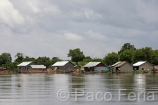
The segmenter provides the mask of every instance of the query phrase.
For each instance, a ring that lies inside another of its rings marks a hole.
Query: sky
[[[114,52],[118,52],[121,48],[124,43],[130,43],[137,48],[147,47],[151,47],[154,49],[158,49],[158,0],[0,0],[0,54],[4,52],[10,53],[14,57],[17,52],[23,53],[25,55],[36,58],[40,56],[54,57],[58,57],[62,59],[71,59],[67,57],[67,55],[70,49],[80,48],[86,56],[90,56],[93,58],[102,58],[108,53]]]

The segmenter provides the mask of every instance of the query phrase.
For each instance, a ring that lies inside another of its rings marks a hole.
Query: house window
[[[144,68],[141,69],[144,70]]]

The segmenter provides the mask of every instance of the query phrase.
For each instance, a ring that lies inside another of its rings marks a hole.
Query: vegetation
[[[117,62],[118,61],[127,61],[131,63],[134,63],[138,61],[147,61],[152,63],[153,64],[158,65],[158,50],[154,50],[150,47],[146,47],[138,49],[135,48],[134,45],[129,44],[131,43],[126,43],[121,47],[120,51],[116,52],[112,52],[107,54],[104,58],[92,58],[89,56],[85,56],[83,52],[78,48],[74,49],[70,49],[67,55],[69,56],[67,57],[71,57],[71,59],[72,63],[76,64],[80,66],[82,66],[88,63],[89,62],[95,61],[96,62],[102,62],[106,64],[107,65],[111,65]],[[15,55],[15,59],[13,62],[12,59],[11,54],[5,52],[0,55],[0,67],[4,67],[7,69],[12,70],[15,72],[17,72],[17,65],[24,61],[32,61],[36,63],[37,64],[42,64],[46,66],[46,67],[50,67],[53,64],[58,61],[59,61],[63,60],[57,57],[50,58],[45,56],[43,57],[34,58],[32,57],[26,56],[22,53],[19,53],[19,52]]]
[[[74,63],[75,61],[77,66],[78,64],[78,62],[83,60],[85,58],[85,54],[84,56],[83,52],[81,52],[79,48],[75,48],[77,49],[72,49],[74,50],[70,49],[68,55],[67,53],[68,57],[71,57],[71,59]]]

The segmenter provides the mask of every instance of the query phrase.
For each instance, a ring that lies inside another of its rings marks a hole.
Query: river
[[[148,104],[152,105],[156,105],[158,101],[158,74],[108,74],[82,74],[78,75],[72,74],[22,74],[4,75],[0,75],[0,105],[97,105],[95,104],[102,105],[148,105]]]

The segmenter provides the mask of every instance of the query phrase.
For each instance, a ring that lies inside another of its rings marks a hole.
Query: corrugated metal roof
[[[33,62],[31,61],[26,61],[28,62],[23,62],[16,66],[26,66],[30,64],[31,63]]]
[[[126,61],[121,61],[123,62],[119,62],[115,67],[120,67],[126,63],[128,62]]]
[[[96,66],[100,63],[102,62],[90,62],[83,67],[92,67]]]
[[[132,65],[135,66],[139,66],[147,62],[145,61],[140,61]]]
[[[69,62],[70,61],[59,61],[54,64],[51,66],[63,66]]]
[[[113,67],[120,63],[122,61],[119,61],[115,63],[116,64],[110,65]]]
[[[31,68],[37,69],[41,68],[42,69],[46,69],[46,66],[42,65],[31,65]]]

